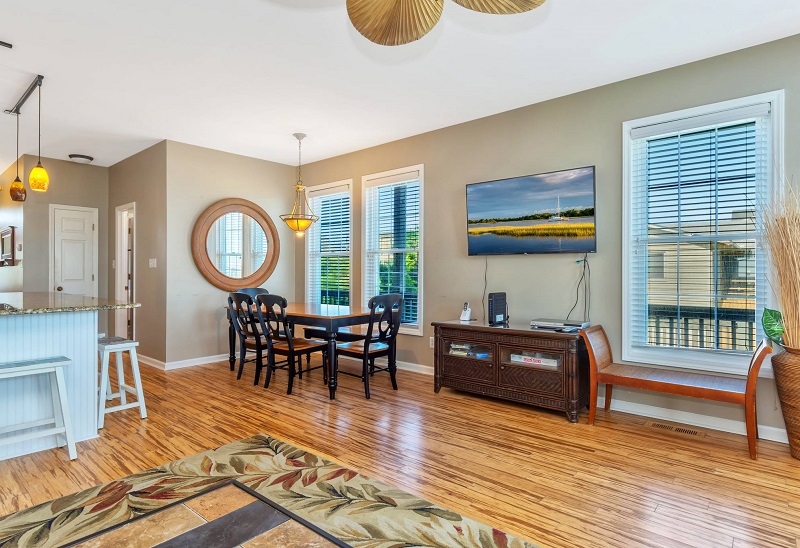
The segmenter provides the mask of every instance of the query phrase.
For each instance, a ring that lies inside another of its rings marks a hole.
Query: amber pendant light
[[[301,176],[301,169],[302,161],[301,152],[302,140],[307,136],[302,133],[295,133],[294,136],[298,141],[298,173],[297,182],[294,186],[295,190],[295,198],[293,208],[290,214],[281,215],[280,218],[295,232],[298,237],[302,237],[304,233],[319,217],[314,214],[308,202]]]
[[[38,121],[38,163],[32,170],[29,176],[29,185],[32,191],[45,192],[49,189],[49,176],[47,172],[41,164],[41,81],[38,82],[38,100],[39,104]]]
[[[27,191],[19,176],[19,114],[15,114],[16,118],[16,138],[17,150],[16,173],[16,177],[10,186],[9,193],[12,201],[24,202],[27,197]]]

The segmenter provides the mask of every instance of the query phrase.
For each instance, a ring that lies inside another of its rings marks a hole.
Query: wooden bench
[[[599,383],[606,383],[605,411],[609,411],[614,385],[723,402],[744,405],[749,452],[752,459],[757,459],[757,441],[758,437],[756,407],[756,383],[764,359],[773,350],[763,341],[759,344],[752,356],[746,378],[720,375],[714,375],[646,366],[614,363],[609,342],[602,326],[593,326],[582,331],[581,335],[586,344],[590,365],[590,401],[589,424],[594,424],[596,412]]]

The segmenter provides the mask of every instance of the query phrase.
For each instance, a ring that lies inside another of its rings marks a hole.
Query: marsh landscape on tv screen
[[[470,255],[573,252],[582,253],[595,251],[595,201],[594,166],[467,185],[468,250]]]

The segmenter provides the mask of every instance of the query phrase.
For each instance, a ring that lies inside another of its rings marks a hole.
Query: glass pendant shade
[[[281,215],[280,218],[299,236],[303,236],[304,232],[320,218],[312,213],[305,194],[305,186],[298,182],[295,186],[296,195],[292,211],[290,214]],[[305,204],[308,213],[304,213],[303,208]]]
[[[47,192],[49,185],[49,175],[40,162],[32,170],[29,177],[29,185],[31,190],[39,192]]]
[[[27,192],[25,186],[18,176],[11,184],[9,191],[10,196],[12,201],[24,202],[27,197]]]

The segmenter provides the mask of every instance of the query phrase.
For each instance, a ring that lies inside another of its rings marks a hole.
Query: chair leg
[[[266,376],[264,387],[265,389],[268,388],[271,380],[272,374],[275,368],[275,357],[274,352],[270,352],[268,355],[267,367]]]
[[[237,375],[237,380],[240,380],[242,375],[245,362],[246,354],[246,348],[244,344],[240,344],[239,368]]]
[[[99,398],[98,423],[98,429],[102,429],[104,425],[107,389],[108,385],[108,374],[110,352],[103,352],[103,355],[101,363],[100,388]]]
[[[612,398],[613,385],[607,383],[605,391],[605,398],[604,407],[605,411],[610,411],[611,402]]]
[[[370,399],[369,378],[369,358],[365,357],[362,364],[362,374],[366,399]]]
[[[135,348],[131,348],[129,353],[135,388],[137,392],[137,400],[139,405],[141,419],[146,419],[147,417],[144,392],[138,363],[138,357]]]
[[[746,424],[746,428],[749,451],[751,459],[757,459],[758,456],[757,451],[758,431],[756,407],[756,401],[754,396],[752,397],[746,397],[745,404]]]
[[[259,345],[256,350],[256,368],[254,382],[254,386],[259,385],[260,377],[263,366],[263,348]]]
[[[389,363],[388,365],[391,383],[394,390],[398,389],[396,378],[396,359],[394,355],[390,354],[387,359],[388,359]]]
[[[301,381],[302,379],[303,372],[302,361],[302,355],[301,355],[297,357],[297,364],[298,376]],[[310,354],[307,354],[307,358],[308,358],[310,362]]]
[[[598,388],[597,383],[590,383],[589,411],[588,424],[593,425],[595,421],[596,410],[597,406],[597,399],[598,395],[597,392]]]
[[[293,381],[296,374],[296,365],[298,360],[296,356],[290,355],[287,359],[287,363],[289,375],[288,383],[287,394],[291,394],[293,386]]]
[[[375,358],[371,358],[370,361],[369,370],[369,374],[370,376],[374,376],[375,370]]]
[[[58,390],[61,408],[61,416],[65,430],[64,436],[67,442],[68,454],[71,461],[77,459],[77,454],[73,432],[68,399],[64,375],[62,368],[57,368],[55,372],[56,381]]]
[[[126,391],[122,387],[125,383],[123,356],[123,353],[120,351],[115,353],[115,360],[117,372],[117,384],[120,395],[120,404],[126,404],[127,400]]]
[[[328,383],[328,377],[329,359],[329,355],[327,351],[323,351],[322,355],[323,367],[322,366],[323,372],[323,380],[325,385],[329,384]]]

